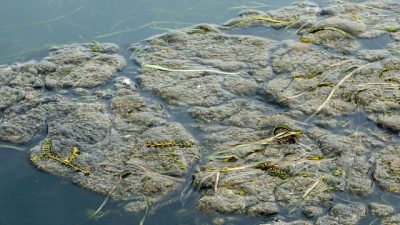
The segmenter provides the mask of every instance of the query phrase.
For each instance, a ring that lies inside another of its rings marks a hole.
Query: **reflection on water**
[[[2,0],[0,4],[0,64],[37,59],[47,54],[47,50],[51,45],[95,40],[101,42],[113,42],[119,44],[124,50],[130,44],[163,32],[205,22],[220,24],[235,16],[241,10],[247,9],[266,10],[289,4],[292,0],[277,1],[209,0],[118,0],[110,1],[88,0],[77,1],[57,0],[21,0],[17,1],[9,0]],[[11,147],[5,148],[0,148],[0,225],[18,225],[23,224],[38,225],[111,224],[116,225],[139,224],[143,217],[143,213],[136,215],[126,215],[116,210],[118,203],[108,203],[105,207],[102,214],[98,214],[96,218],[88,218],[91,212],[95,211],[101,204],[105,198],[94,193],[88,192],[74,185],[68,180],[40,172],[29,164],[28,153]],[[173,193],[170,197],[170,204],[160,208],[155,214],[150,213],[146,217],[145,224],[210,224],[212,219],[198,212],[194,215],[195,204],[194,200],[200,193],[193,191],[184,206],[181,201],[173,199],[181,193]],[[277,40],[293,34],[291,32],[268,29],[250,30],[252,34]],[[227,221],[233,224],[257,224],[265,218],[254,218],[256,219],[228,217]],[[373,49],[379,48],[381,41],[361,43],[366,47]],[[394,196],[387,193],[381,197],[385,201],[393,202]],[[374,198],[384,193],[377,187],[377,194]],[[339,196],[338,200],[352,198],[347,196]],[[185,184],[190,186],[190,177]],[[322,0],[319,3],[327,3]]]

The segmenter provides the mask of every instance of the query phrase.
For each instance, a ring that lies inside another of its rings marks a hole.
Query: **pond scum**
[[[206,157],[210,161],[219,162],[205,170],[211,174],[206,178],[215,176],[214,188],[216,192],[221,178],[221,188],[231,189],[235,191],[236,195],[242,197],[248,194],[246,189],[239,185],[250,181],[248,180],[235,180],[229,182],[220,177],[229,173],[233,175],[249,168],[263,171],[278,181],[277,190],[283,183],[298,179],[306,179],[310,182],[305,185],[306,189],[302,190],[298,196],[292,195],[293,199],[299,197],[299,200],[289,205],[290,212],[302,205],[305,199],[321,192],[332,192],[335,187],[327,183],[329,173],[335,177],[345,177],[347,185],[351,173],[347,169],[339,168],[329,168],[331,171],[324,171],[320,174],[305,174],[303,168],[312,164],[321,163],[337,159],[338,155],[315,153],[308,152],[300,155],[293,155],[288,154],[278,158],[270,158],[258,161],[247,160],[246,156],[262,154],[268,145],[302,145],[298,142],[298,138],[304,131],[295,131],[286,126],[280,125],[273,128],[270,137],[252,142],[244,143],[234,146],[229,146],[221,150],[217,150]],[[195,146],[192,142],[168,140],[150,141],[143,144],[137,144],[130,153],[125,163],[133,157],[148,162],[157,161],[162,162],[164,173],[176,169],[183,173],[188,169],[182,158],[182,153],[178,150]],[[362,66],[351,66],[341,71],[337,74],[348,73],[336,83],[326,82],[316,84],[300,93],[286,98],[296,98],[311,92],[315,92],[319,88],[325,88],[330,90],[323,102],[306,120],[299,123],[307,123],[332,101],[334,95],[341,90],[342,84],[356,76],[357,72],[367,67],[372,67],[373,63],[369,63]],[[76,163],[80,153],[78,147],[73,147],[70,154],[64,159],[56,155],[51,140],[46,138],[41,145],[42,154],[31,159],[34,162],[41,160],[52,160],[76,172],[81,172],[86,176],[90,175],[90,171],[79,167]],[[143,63],[139,65],[143,70],[152,70],[166,72],[177,72],[182,74],[195,72],[204,73],[212,73],[228,75],[238,75],[244,72],[232,73],[214,69],[210,67],[178,68],[171,67],[167,64],[160,63],[160,65]],[[352,35],[336,27],[324,26],[317,26],[309,29],[299,36],[301,42],[320,45],[324,44],[305,35],[326,31],[339,34],[344,38],[355,39]],[[248,25],[254,22],[290,25],[298,20],[296,16],[293,20],[279,20],[260,16],[237,21],[231,25],[225,25],[226,29]],[[395,67],[384,67],[376,75],[385,82],[384,86],[398,87],[399,80],[392,76],[400,70]],[[322,68],[303,74],[293,73],[291,78],[309,80],[319,77],[325,72],[338,65]],[[63,75],[67,75],[84,66],[92,60],[102,59],[97,56],[74,67],[64,68]],[[349,101],[353,99],[358,106],[359,94],[369,88],[361,88],[348,93]],[[106,199],[92,215],[96,217],[119,184],[118,182],[109,192]],[[205,33],[209,30],[201,29],[191,29],[184,31],[188,34]],[[125,171],[119,175],[119,182],[135,172]],[[103,51],[102,46],[97,44],[89,50],[95,53]],[[290,165],[301,163],[306,166],[298,170],[290,169]],[[148,203],[146,199],[146,212],[139,224],[143,224],[148,210]],[[397,32],[399,28],[385,28],[384,30],[391,32]],[[397,98],[386,98],[380,100],[400,102]],[[397,191],[397,187],[389,187],[389,191]],[[339,126],[345,127],[348,121]],[[203,178],[198,186],[200,187],[205,178]],[[363,87],[370,85],[366,82]],[[257,179],[252,176],[251,181]]]

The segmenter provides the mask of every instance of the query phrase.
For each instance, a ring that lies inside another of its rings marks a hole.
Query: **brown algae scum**
[[[388,36],[390,49],[399,44],[396,32],[385,27],[398,27],[399,4],[392,1],[379,3],[366,1],[362,3],[343,3],[322,8],[312,3],[295,3],[287,7],[267,12],[246,11],[223,26],[203,24],[192,29],[205,32],[172,32],[152,38],[132,47],[132,56],[138,65],[153,65],[143,66],[138,80],[144,90],[152,92],[173,106],[188,106],[190,115],[195,119],[188,125],[202,132],[205,146],[211,150],[206,156],[207,162],[194,173],[193,186],[202,193],[197,202],[197,209],[211,214],[220,213],[240,213],[252,216],[265,215],[274,217],[278,214],[291,216],[303,214],[317,224],[356,224],[371,217],[367,211],[369,200],[352,204],[339,196],[343,193],[368,199],[374,197],[374,183],[378,184],[390,193],[396,192],[399,173],[391,166],[385,167],[392,175],[386,186],[376,178],[384,174],[379,165],[390,162],[384,160],[376,161],[383,154],[377,154],[388,146],[397,146],[399,142],[400,120],[400,106],[396,99],[400,98],[399,74],[400,60],[384,46],[379,50],[362,48],[360,40]],[[290,30],[298,38],[276,41],[264,37],[228,34],[244,28],[250,35],[252,30],[259,27]],[[398,162],[397,153],[389,156]],[[349,207],[353,213],[347,214]]]
[[[397,197],[400,192],[400,155],[399,151],[400,113],[400,60],[397,53],[400,46],[399,19],[400,5],[396,1],[343,2],[322,7],[310,2],[301,2],[273,11],[244,11],[224,25],[201,24],[190,28],[169,32],[132,45],[132,58],[139,68],[138,75],[133,81],[118,74],[126,65],[125,59],[118,54],[118,46],[108,43],[88,43],[55,47],[45,59],[0,68],[0,93],[7,98],[0,98],[0,109],[5,112],[0,124],[0,140],[14,143],[29,143],[42,136],[46,137],[30,150],[31,162],[41,170],[69,178],[81,187],[107,196],[98,213],[109,199],[122,202],[123,209],[130,212],[150,211],[173,201],[185,204],[185,200],[196,191],[196,209],[211,215],[233,215],[262,216],[272,219],[268,224],[361,224],[367,221],[378,221],[387,224],[399,223],[398,205],[392,201],[381,200],[377,195]],[[251,35],[254,29],[274,29],[292,33],[287,39],[273,40],[268,37]],[[388,41],[381,49],[365,49],[363,40],[374,40],[385,36]],[[181,198],[164,199],[175,191],[182,191]],[[248,35],[234,34],[239,31],[248,31]],[[184,184],[193,186],[189,191]]]

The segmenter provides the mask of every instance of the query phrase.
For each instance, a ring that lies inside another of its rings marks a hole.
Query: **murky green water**
[[[135,0],[83,0],[79,1],[57,0],[1,0],[0,5],[0,65],[26,61],[32,59],[38,59],[48,53],[47,49],[53,45],[88,41],[95,40],[101,42],[113,42],[121,46],[122,52],[131,44],[152,36],[172,29],[176,29],[198,23],[222,23],[235,16],[240,10],[249,9],[269,10],[289,4],[292,0],[255,1],[233,0]],[[117,210],[117,203],[108,203],[104,209],[105,214],[101,214],[99,218],[88,219],[89,212],[97,209],[103,201],[104,197],[84,190],[74,185],[68,180],[43,173],[30,165],[27,151],[20,151],[10,148],[0,148],[0,225],[66,225],[91,224],[124,225],[139,224],[143,217],[143,213],[136,215],[127,215]],[[179,201],[175,201],[161,208],[155,213],[149,213],[144,224],[210,224],[212,218],[195,211],[194,201],[188,200],[184,205]],[[288,33],[263,30],[254,30],[254,35],[265,36],[274,39],[287,38]],[[231,219],[233,224],[257,224],[267,218],[244,218],[228,217],[227,222]],[[373,49],[378,48],[374,42],[364,42],[365,47]],[[195,199],[198,193],[193,191],[190,199]],[[170,197],[179,196],[179,193],[173,193]],[[31,143],[27,149],[37,143]],[[190,186],[189,179],[185,185]],[[327,4],[322,0],[318,3]],[[385,196],[389,199],[394,196]]]

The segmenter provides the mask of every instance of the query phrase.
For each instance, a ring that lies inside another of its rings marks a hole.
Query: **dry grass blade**
[[[215,193],[217,191],[218,187],[219,180],[220,176],[220,172],[217,172],[216,175],[214,189]]]
[[[146,208],[145,213],[139,224],[140,225],[144,225],[144,222],[148,213],[148,209],[149,207],[147,201],[146,202]]]
[[[289,132],[284,132],[277,134],[272,137],[252,142],[237,145],[229,148],[225,150],[219,150],[206,157],[209,159],[216,159],[220,158],[223,154],[232,152],[240,148],[246,147],[250,147],[260,145],[266,145],[271,144],[280,140],[284,140],[286,138],[297,136],[303,133],[302,131],[287,131]]]
[[[319,106],[315,112],[307,118],[304,122],[308,122],[310,120],[322,110],[330,100],[333,96],[334,94],[337,90],[345,81],[351,77],[357,72],[366,67],[371,65],[373,63],[370,63],[359,67],[348,74],[339,81],[332,89],[330,93],[323,103]]]
[[[231,75],[236,75],[240,73],[238,72],[225,72],[217,70],[201,69],[174,69],[163,67],[158,65],[148,64],[142,64],[141,67],[144,68],[157,70],[171,72],[206,72],[222,74]]]
[[[301,135],[300,134],[303,132],[299,131],[291,131],[287,132],[283,132],[276,135],[272,137],[268,138],[253,142],[242,144],[232,147],[231,150],[236,149],[242,147],[256,145],[262,145],[271,144],[275,142],[276,141],[287,138],[288,137]]]
[[[27,148],[14,146],[12,145],[0,145],[0,149],[4,148],[7,149],[11,149],[19,151],[24,152],[28,149]]]
[[[317,186],[317,185],[325,179],[327,178],[324,176],[320,178],[311,185],[310,188],[307,189],[303,195],[302,198],[303,199],[307,197],[311,191],[313,191]]]
[[[110,191],[105,199],[95,212],[91,215],[90,214],[90,218],[93,218],[94,217],[101,211],[108,201],[111,195],[115,190],[117,187],[117,185],[113,187]]]

